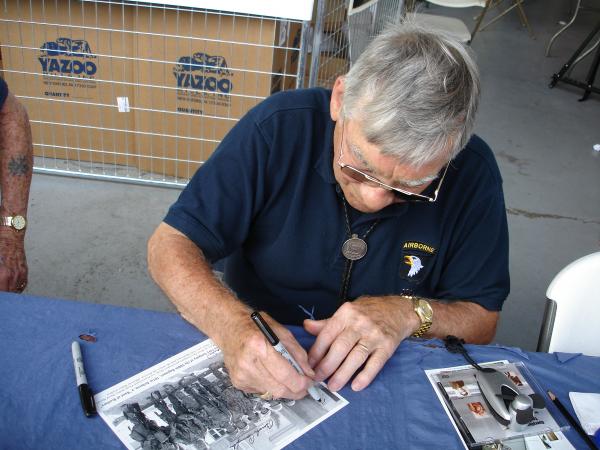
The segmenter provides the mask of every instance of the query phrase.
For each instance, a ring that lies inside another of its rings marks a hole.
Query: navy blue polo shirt
[[[339,298],[345,263],[341,248],[347,236],[343,206],[333,172],[333,122],[329,114],[330,91],[321,88],[278,92],[248,112],[223,140],[216,151],[196,173],[166,216],[165,222],[182,232],[201,248],[208,260],[212,262],[225,258],[225,280],[241,299],[256,308],[267,311],[282,323],[299,324],[306,318],[324,319],[331,316],[340,305]],[[500,310],[509,291],[507,223],[500,174],[491,149],[475,135],[449,168],[436,203],[407,203],[391,205],[376,213],[362,213],[348,206],[352,232],[362,236],[376,220],[381,219],[367,238],[368,251],[365,257],[354,263],[347,298],[353,299],[362,295],[383,296],[395,294],[409,294],[444,300],[468,300],[494,311]]]
[[[0,77],[0,109],[2,108],[6,99],[8,95],[8,87],[6,83],[2,77]]]

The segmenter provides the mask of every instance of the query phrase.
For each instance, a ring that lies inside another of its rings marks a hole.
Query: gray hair
[[[478,70],[474,61],[465,47],[455,39],[445,34],[423,29],[409,22],[390,26],[371,42],[345,77],[342,117],[359,121],[364,135],[368,142],[379,147],[381,153],[395,157],[401,162],[410,164],[418,167],[444,157],[449,160],[455,157],[466,144],[471,136],[480,93],[480,84]]]

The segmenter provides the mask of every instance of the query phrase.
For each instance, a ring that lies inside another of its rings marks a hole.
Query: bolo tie
[[[344,195],[341,194],[344,212],[347,236],[347,238],[342,246],[342,253],[346,260],[342,281],[339,299],[340,304],[344,303],[347,299],[347,294],[350,282],[351,272],[355,261],[358,261],[366,255],[368,249],[366,240],[369,235],[377,225],[381,219],[377,219],[364,234],[360,238],[357,233],[352,233],[346,200]]]

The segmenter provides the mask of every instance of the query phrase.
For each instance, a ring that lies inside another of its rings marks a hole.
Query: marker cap
[[[81,404],[85,414],[88,417],[95,415],[97,412],[95,402],[92,391],[87,384],[82,384],[78,386],[78,387]]]
[[[277,336],[270,327],[267,323],[257,311],[256,311],[251,314],[251,318],[256,324],[272,346],[276,346],[279,342],[279,340]]]

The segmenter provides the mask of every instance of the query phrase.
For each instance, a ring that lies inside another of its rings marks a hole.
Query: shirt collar
[[[330,119],[326,125],[322,149],[315,163],[315,169],[327,184],[336,185],[335,175],[334,177],[332,162],[333,154],[333,140],[335,125],[336,123]]]

